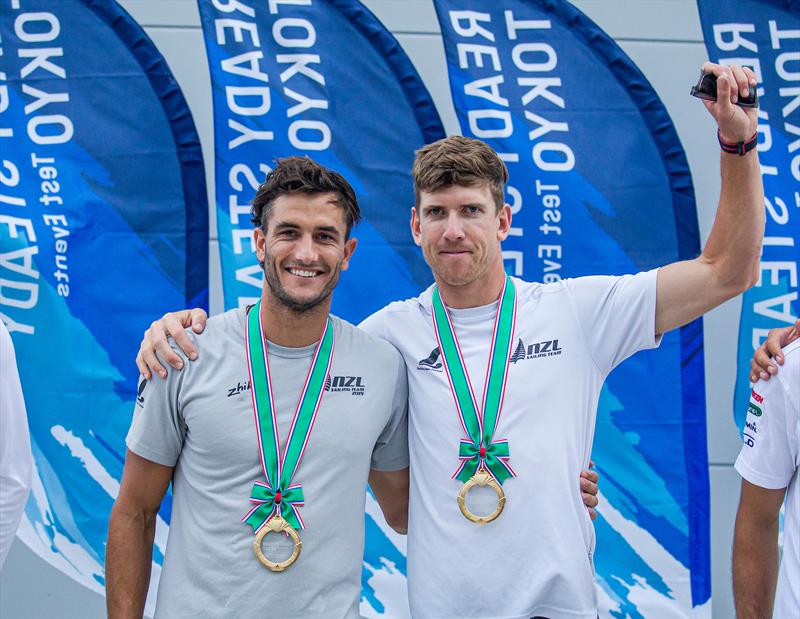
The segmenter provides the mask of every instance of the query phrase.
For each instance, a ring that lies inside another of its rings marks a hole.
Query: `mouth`
[[[316,277],[322,275],[323,272],[321,270],[305,268],[287,267],[285,270],[292,275],[300,278],[307,279],[311,279]]]
[[[455,250],[451,249],[449,250],[441,250],[439,255],[450,256],[460,256],[467,255],[471,253],[469,250],[463,249],[459,249]]]

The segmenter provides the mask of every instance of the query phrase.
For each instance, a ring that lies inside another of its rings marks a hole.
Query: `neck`
[[[462,285],[452,285],[445,282],[434,272],[434,276],[442,299],[448,307],[458,309],[477,307],[490,304],[498,300],[505,286],[506,276],[501,259],[493,264],[487,272],[472,282]]]
[[[329,313],[331,302],[330,297],[312,309],[302,312],[298,312],[287,307],[275,299],[270,293],[266,284],[261,297],[261,317],[263,322],[266,339],[275,344],[291,348],[298,348],[308,346],[321,339]]]

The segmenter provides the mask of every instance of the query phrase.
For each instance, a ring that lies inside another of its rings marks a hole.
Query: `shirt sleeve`
[[[371,468],[380,471],[394,471],[401,470],[407,467],[409,462],[408,447],[407,415],[408,405],[408,392],[406,368],[401,355],[395,351],[394,355],[397,361],[397,370],[391,416],[376,443],[372,456]]]
[[[131,451],[144,458],[161,465],[174,467],[182,450],[186,427],[180,409],[180,388],[186,374],[186,369],[179,371],[171,368],[159,357],[160,362],[169,369],[166,380],[155,376],[149,381],[140,376],[132,423],[126,438],[126,445]],[[173,347],[184,360],[184,369],[188,364],[186,357],[173,345]]]
[[[782,382],[775,376],[768,381],[759,381],[752,389],[744,428],[742,433],[743,445],[735,464],[736,469],[742,477],[751,483],[766,489],[780,489],[788,487],[797,467],[797,435],[796,428],[798,413],[794,408]]]
[[[375,337],[385,340],[387,339],[385,335],[385,326],[386,308],[383,308],[364,319],[358,326],[358,328]]]
[[[660,343],[660,337],[655,335],[655,320],[657,269],[632,275],[619,276],[595,276],[564,280],[572,306],[590,353],[601,372],[607,375],[621,362],[640,350],[657,347]]]
[[[30,489],[33,470],[33,463],[25,405],[12,340],[4,324],[0,320],[0,569],[4,563],[16,533]]]

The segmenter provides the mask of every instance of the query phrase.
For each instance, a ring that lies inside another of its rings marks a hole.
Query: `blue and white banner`
[[[792,0],[697,0],[709,59],[720,64],[737,64],[751,67],[757,75],[759,104],[758,125],[759,139],[758,150],[765,193],[766,223],[759,282],[743,295],[739,330],[738,359],[734,397],[734,418],[740,429],[744,424],[750,391],[749,363],[755,349],[762,343],[770,329],[793,323],[800,314],[798,295],[798,271],[800,257],[800,2]]]
[[[508,272],[530,280],[547,282],[589,274],[623,274],[649,269],[700,253],[693,191],[687,161],[668,114],[647,80],[618,46],[580,11],[561,0],[507,0],[498,3],[475,0],[434,0],[445,43],[452,96],[463,133],[489,142],[505,161],[511,174],[506,196],[514,214],[513,227],[503,249]],[[602,495],[595,560],[601,617],[693,617],[710,615],[709,508],[701,322],[697,321],[678,332],[667,334],[658,350],[638,354],[610,375],[600,399],[593,456],[600,470]],[[698,102],[697,115],[707,113]]]
[[[236,3],[234,10],[203,0],[199,4],[212,80],[215,124],[215,159],[217,218],[225,305],[226,309],[253,302],[261,291],[261,270],[255,258],[249,212],[253,196],[276,158],[304,154],[343,174],[356,189],[365,220],[355,232],[359,240],[357,256],[338,284],[332,311],[356,323],[392,300],[414,295],[433,280],[407,229],[413,198],[410,171],[415,149],[445,135],[432,101],[398,42],[358,0],[309,0],[302,2],[263,2],[251,0]]]
[[[360,240],[355,258],[338,283],[332,312],[356,323],[392,301],[416,295],[433,281],[431,274],[412,238],[408,226],[413,197],[410,171],[416,149],[445,135],[431,98],[398,42],[358,0],[309,0],[298,2],[272,2],[241,0],[234,5],[198,1],[211,74],[215,124],[215,164],[217,219],[225,309],[253,302],[261,293],[262,274],[254,253],[249,207],[258,187],[277,158],[303,154],[343,174],[356,190],[364,219],[353,233]],[[405,586],[405,541],[385,527],[376,502],[368,497],[361,611],[365,617],[382,615],[399,618],[408,614]]]
[[[101,0],[1,0],[0,11],[0,314],[14,340],[28,413],[36,469],[32,491],[19,534],[38,555],[86,586],[102,592],[107,519],[119,487],[125,453],[124,440],[136,402],[138,373],[133,362],[141,335],[153,316],[178,307],[208,304],[208,219],[205,179],[199,141],[187,105],[165,62],[145,33],[115,2]],[[157,563],[165,547],[163,522],[169,519],[169,499],[162,510],[156,540]]]

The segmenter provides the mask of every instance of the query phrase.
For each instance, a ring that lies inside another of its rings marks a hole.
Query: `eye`
[[[472,205],[470,205],[466,207],[466,212],[470,214],[477,214],[481,213],[481,208],[478,206]]]
[[[442,214],[443,210],[441,207],[431,207],[427,209],[427,215],[432,217],[436,217]]]

